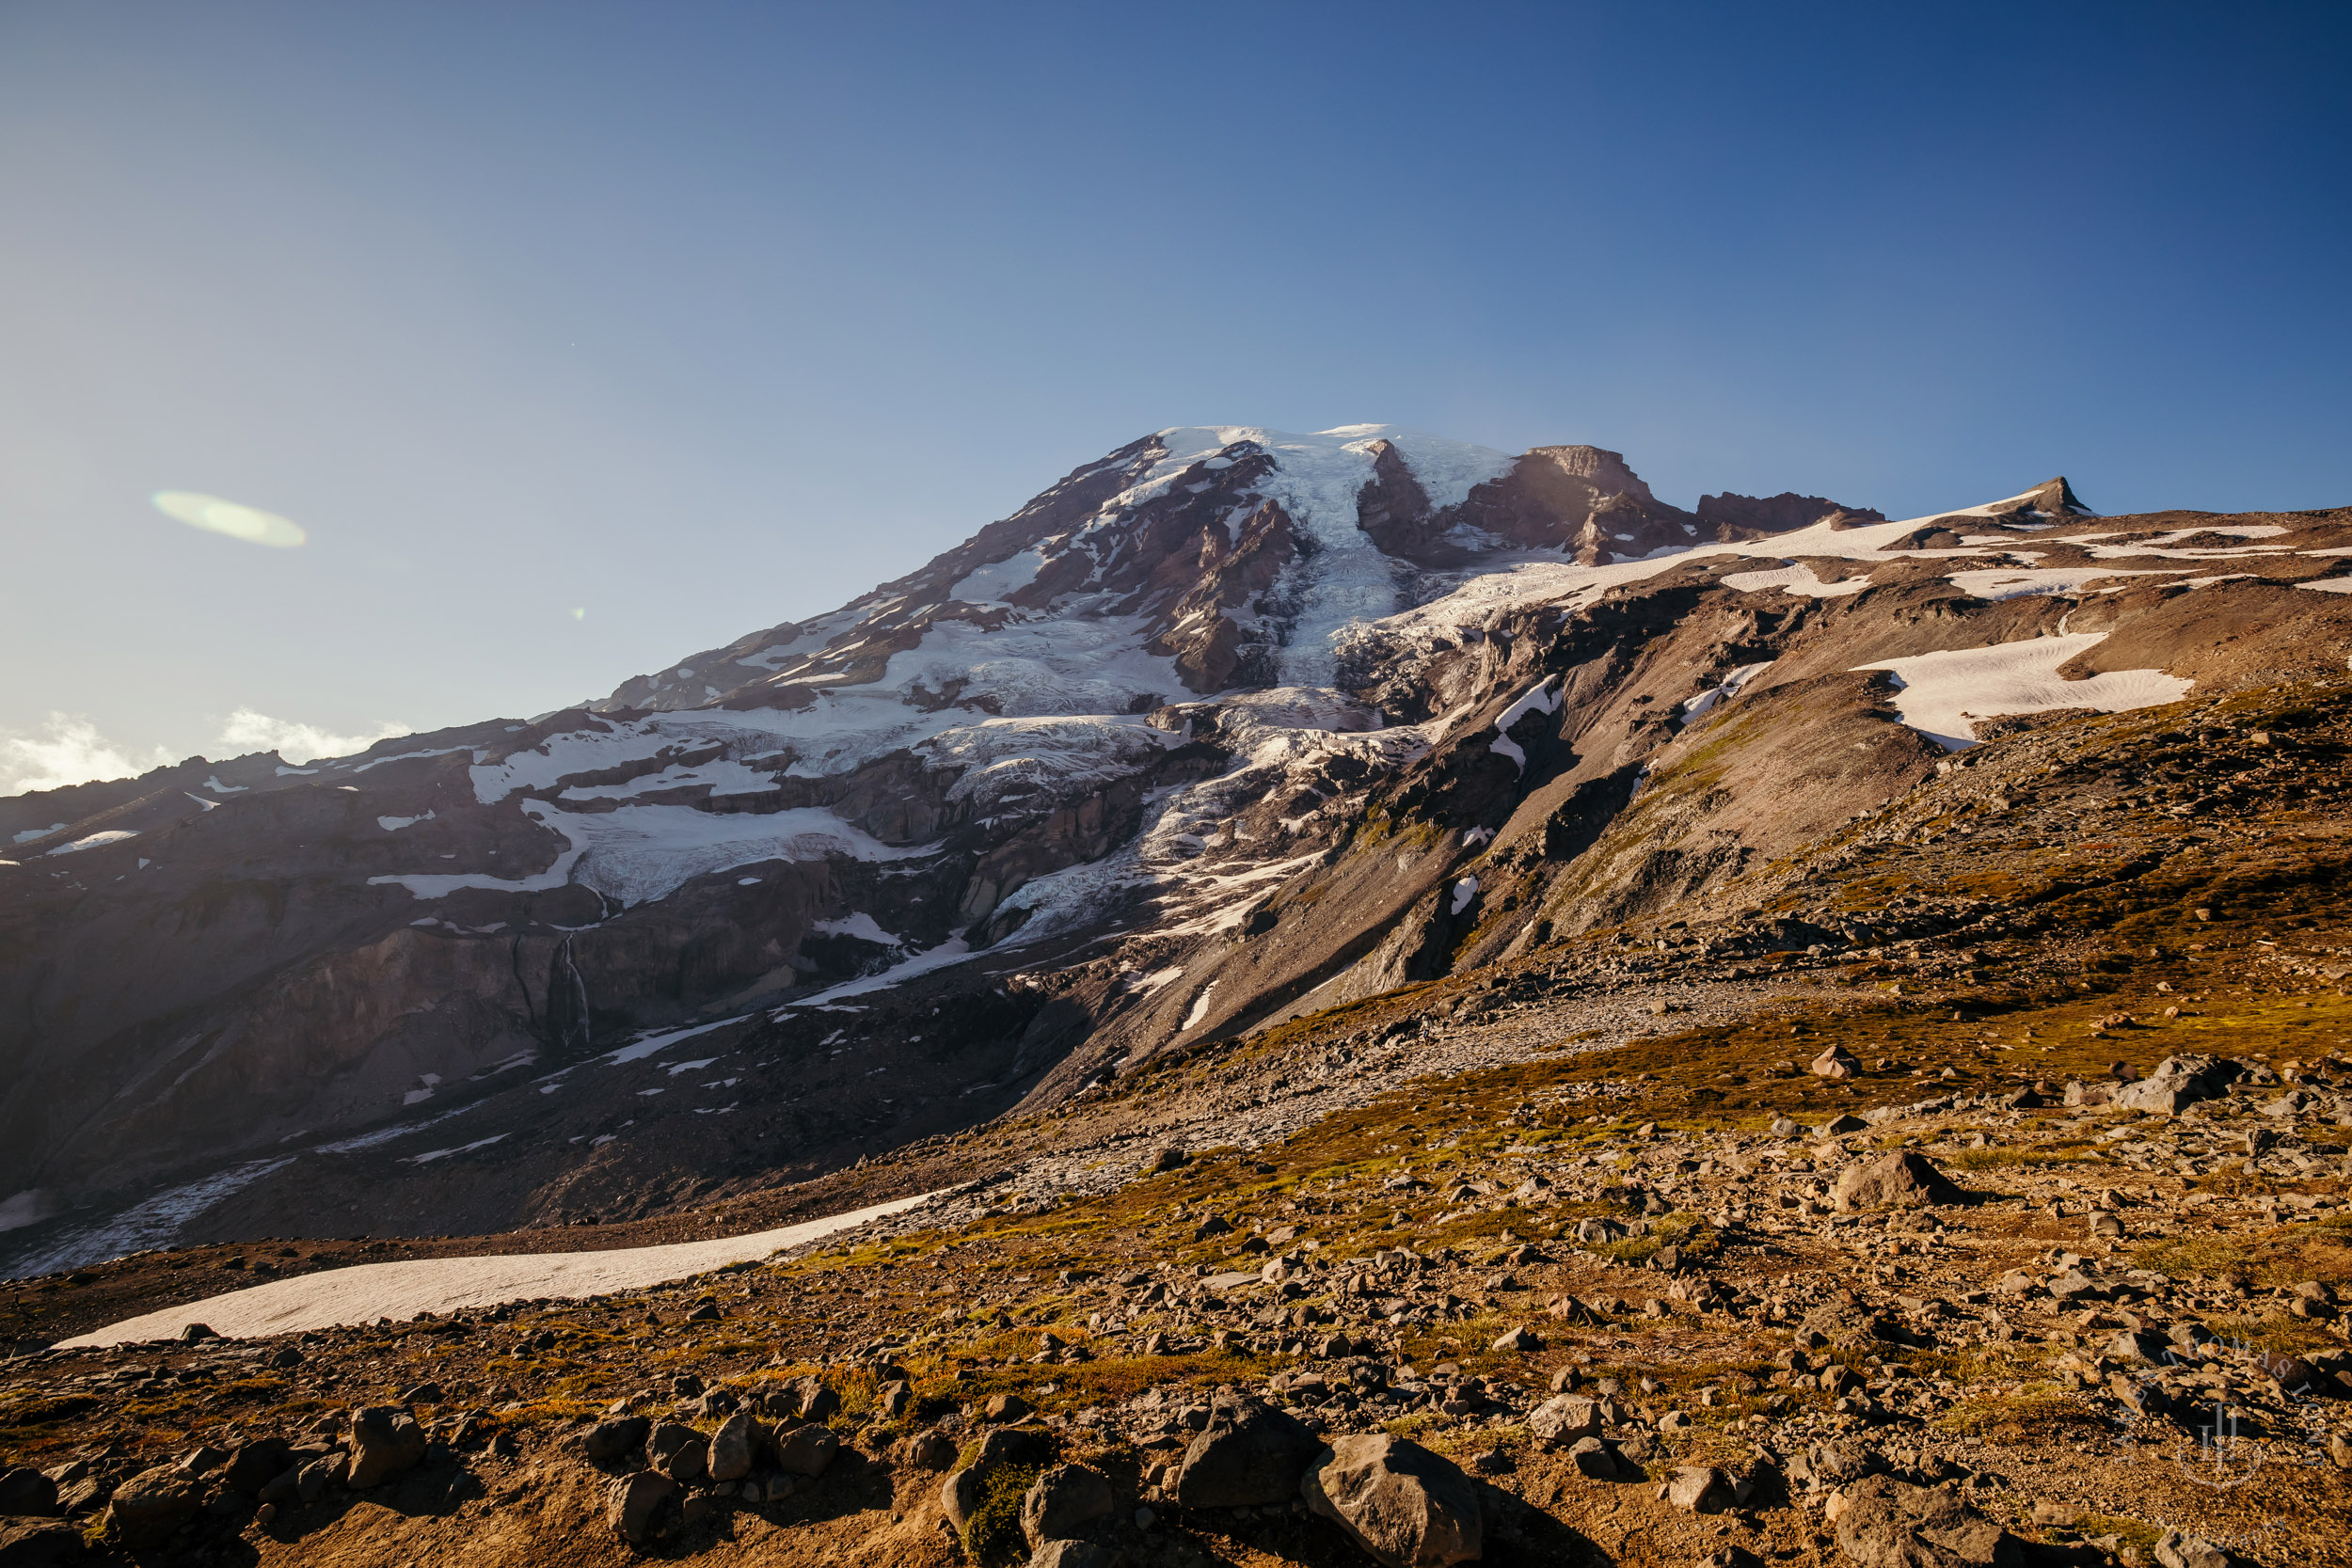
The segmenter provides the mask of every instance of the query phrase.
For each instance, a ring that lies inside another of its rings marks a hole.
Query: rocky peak
[[[1703,531],[1717,541],[1756,538],[1826,523],[1834,530],[1889,520],[1876,509],[1851,506],[1822,498],[1784,492],[1765,499],[1731,493],[1701,496],[1695,514]]]

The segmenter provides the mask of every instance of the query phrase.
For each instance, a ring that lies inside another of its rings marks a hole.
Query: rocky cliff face
[[[1659,501],[1618,454],[1579,446],[1508,455],[1384,426],[1299,436],[1244,427],[1165,430],[1076,471],[964,545],[837,610],[695,655],[576,710],[406,737],[299,769],[263,754],[0,802],[0,1017],[8,1018],[0,1189],[20,1269],[218,1229],[302,1234],[479,1229],[657,1212],[722,1182],[781,1180],[1083,1089],[1167,1051],[1679,909],[1764,876],[1802,879],[1802,847],[1909,789],[1986,726],[2072,709],[2113,711],[2342,666],[2352,633],[2344,515],[2089,517],[2062,479],[1991,505],[1904,521],[1811,497],[1710,497],[1694,515]]]

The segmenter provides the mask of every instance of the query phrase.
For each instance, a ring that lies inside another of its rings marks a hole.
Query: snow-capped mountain
[[[1617,453],[1573,445],[1504,452],[1371,424],[1303,436],[1248,427],[1170,428],[1120,448],[917,570],[832,612],[689,656],[576,710],[409,736],[299,768],[266,753],[0,802],[0,999],[9,1019],[0,1201],[28,1267],[176,1236],[189,1224],[318,1233],[402,1225],[479,1229],[649,1209],[744,1173],[805,1170],[1066,1093],[1162,1051],[1703,898],[1915,782],[1994,726],[2074,708],[2121,709],[2342,656],[2341,517],[2093,519],[2062,479],[1988,504],[1905,521],[1816,497],[1709,495],[1690,514],[1659,500]]]

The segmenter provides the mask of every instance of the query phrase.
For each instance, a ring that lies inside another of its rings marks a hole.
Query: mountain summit
[[[1025,1106],[1055,1105],[1170,1051],[1535,952],[1802,874],[1809,845],[1931,777],[1951,753],[2058,714],[2122,711],[2341,665],[2346,529],[2337,514],[2225,519],[2187,513],[2094,520],[2062,478],[1998,501],[1904,520],[1822,497],[1710,495],[1691,514],[1659,500],[1618,452],[1568,444],[1511,455],[1405,428],[1365,424],[1302,436],[1247,426],[1170,427],[1076,469],[953,550],[833,611],[688,656],[577,709],[409,736],[297,768],[269,752],[0,801],[0,1008],[13,1021],[0,1113],[0,1207],[21,1268],[58,1266],[208,1231],[479,1230],[662,1212],[715,1184],[785,1181]],[[1742,940],[1834,943],[1836,918],[1789,893],[1791,916]]]

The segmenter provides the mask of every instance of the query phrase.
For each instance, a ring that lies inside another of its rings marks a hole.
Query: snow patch
[[[1681,723],[1691,723],[1736,696],[1764,672],[1771,668],[1774,660],[1766,661],[1737,667],[1726,674],[1719,684],[1686,701],[1681,707]]]
[[[1547,675],[1505,709],[1495,724],[1497,737],[1489,746],[1490,751],[1512,759],[1522,773],[1528,762],[1524,752],[1509,736],[1509,729],[1527,713],[1537,710],[1549,715],[1558,711],[1561,698],[1548,693],[1553,677]]]
[[[130,830],[112,830],[95,833],[48,850],[45,855],[51,857],[80,852],[136,837],[139,832]]]
[[[1807,562],[1793,562],[1779,568],[1724,575],[1717,580],[1739,592],[1762,592],[1777,589],[1794,595],[1820,598],[1846,596],[1860,593],[1871,583],[1868,575],[1846,578],[1834,582],[1823,582]]]
[[[2116,713],[2179,701],[2190,691],[2194,682],[2152,669],[2104,673],[2077,682],[2059,678],[2058,668],[2106,639],[2107,632],[2036,638],[1968,650],[1946,651],[1853,667],[1860,671],[1888,671],[1900,686],[1895,705],[1901,721],[1955,752],[1977,744],[1973,724],[1975,720],[2078,708]]]

